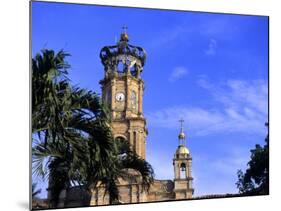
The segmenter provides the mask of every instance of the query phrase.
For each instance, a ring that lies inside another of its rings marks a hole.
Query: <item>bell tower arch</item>
[[[125,27],[122,32],[120,38],[116,45],[110,46],[106,46],[101,49],[100,55],[101,61],[104,67],[104,78],[100,81],[102,92],[102,101],[110,107],[111,115],[111,125],[114,136],[120,135],[124,137],[128,140],[132,147],[140,157],[145,158],[145,149],[147,132],[146,123],[143,113],[143,100],[144,82],[141,77],[141,75],[146,59],[146,53],[143,48],[129,44],[129,37]]]

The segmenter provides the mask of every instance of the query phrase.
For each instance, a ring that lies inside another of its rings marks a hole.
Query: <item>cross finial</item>
[[[123,31],[121,34],[120,39],[120,41],[124,42],[128,42],[129,40],[129,38],[127,32],[128,27],[126,26],[124,26],[122,27]]]
[[[127,30],[128,28],[125,24],[122,28],[124,33],[127,33]]]
[[[183,131],[183,126],[184,120],[181,118],[179,121],[181,125],[181,131]]]

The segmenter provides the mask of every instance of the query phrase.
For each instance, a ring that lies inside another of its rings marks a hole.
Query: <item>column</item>
[[[192,165],[191,159],[189,159],[188,162],[188,177],[192,177],[191,173],[191,169]]]
[[[126,102],[125,106],[126,116],[127,118],[130,114],[129,109],[130,111],[130,98],[131,92],[130,88],[131,82],[129,78],[129,76],[127,76],[126,79],[125,87],[126,91]]]
[[[143,157],[145,160],[146,154],[146,137],[147,136],[143,135],[143,148],[142,149]]]
[[[174,162],[174,173],[175,179],[179,179],[179,164],[176,159]]]
[[[115,111],[114,113],[115,105],[115,101],[116,89],[115,91],[116,86],[115,88],[116,83],[116,79],[114,78],[113,78],[110,85],[112,87],[110,87],[112,95],[111,93],[111,106],[112,114],[111,116],[114,120],[115,116]]]
[[[140,154],[139,147],[139,134],[137,130],[135,130],[134,133],[134,138],[135,150],[138,155],[141,156]]]
[[[186,170],[185,174],[186,178],[189,178],[190,174],[190,164],[188,160],[185,164],[186,166]]]
[[[139,81],[139,86],[138,101],[138,114],[141,115],[142,115],[142,105],[143,91],[143,83],[140,79]]]
[[[144,153],[145,145],[145,140],[144,133],[142,129],[140,129],[139,132],[139,136],[138,140],[139,144],[138,142],[139,146],[139,153],[142,158],[145,158],[145,151]]]

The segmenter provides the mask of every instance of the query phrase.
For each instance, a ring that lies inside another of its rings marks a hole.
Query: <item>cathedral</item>
[[[113,46],[106,46],[101,49],[100,55],[101,61],[104,67],[104,77],[100,82],[102,93],[102,101],[111,107],[111,126],[114,138],[121,138],[127,140],[131,145],[134,151],[142,158],[146,159],[146,137],[148,133],[145,116],[143,112],[143,102],[144,82],[141,76],[146,60],[146,53],[143,48],[129,44],[129,38],[125,29],[121,34],[119,42]],[[186,145],[186,138],[183,127],[183,120],[180,120],[181,125],[178,137],[178,145],[171,163],[174,167],[174,176],[173,180],[155,180],[148,191],[143,190],[141,187],[140,175],[136,172],[131,172],[136,175],[134,179],[127,181],[120,178],[118,181],[119,199],[119,203],[134,203],[183,199],[191,199],[194,191],[192,184],[193,179],[191,173],[192,157]],[[103,205],[109,204],[109,198],[105,191],[104,187],[101,185],[91,189],[90,206]],[[79,199],[82,193],[77,189],[73,188],[70,192],[64,195],[66,199],[61,206],[70,207],[85,205]]]

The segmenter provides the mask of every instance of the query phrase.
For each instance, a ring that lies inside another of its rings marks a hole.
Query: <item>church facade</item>
[[[148,130],[146,126],[146,120],[143,111],[143,104],[144,82],[141,76],[146,59],[146,53],[143,48],[129,44],[129,37],[125,30],[120,37],[120,41],[114,46],[106,46],[101,49],[100,55],[101,61],[104,67],[104,77],[100,82],[102,93],[102,101],[110,106],[111,114],[111,126],[114,138],[121,138],[127,140],[131,145],[134,151],[142,158],[146,159],[146,138],[148,134]],[[191,170],[192,158],[185,142],[186,138],[183,128],[183,120],[180,120],[181,124],[180,132],[178,136],[179,143],[173,158],[171,160],[174,167],[174,176],[173,180],[159,180],[155,179],[148,192],[141,188],[141,178],[137,172],[131,172],[136,176],[128,182],[120,178],[118,181],[119,199],[119,203],[134,203],[183,199],[191,199],[194,191],[192,184],[193,179]],[[91,189],[90,206],[103,205],[109,204],[109,197],[105,192],[105,188],[101,185]],[[80,203],[76,200],[81,195],[78,190],[73,189],[68,195],[64,205],[67,206],[76,206]]]

